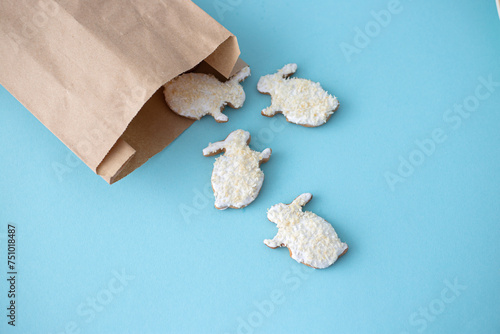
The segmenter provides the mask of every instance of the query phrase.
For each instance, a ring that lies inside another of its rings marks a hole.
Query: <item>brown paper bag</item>
[[[236,38],[207,14],[189,0],[0,0],[0,83],[95,172],[111,184],[127,175],[163,149],[192,124],[191,120],[179,116],[170,111],[163,99],[161,86],[180,74],[198,65],[197,71],[214,71],[226,78],[246,65],[238,58],[240,53]]]

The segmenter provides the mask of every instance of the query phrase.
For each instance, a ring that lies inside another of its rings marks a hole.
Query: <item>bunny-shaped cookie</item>
[[[297,71],[297,64],[288,64],[274,74],[266,75],[260,78],[257,88],[259,92],[271,95],[272,100],[271,105],[260,112],[265,116],[272,117],[277,113],[283,113],[287,120],[289,122],[309,127],[317,127],[327,122],[330,117],[338,107],[339,103],[337,99],[323,90],[320,84],[306,79],[296,78],[287,78]]]
[[[225,140],[210,144],[203,151],[203,156],[211,156],[224,151],[225,153],[216,159],[211,179],[215,197],[215,208],[223,210],[229,207],[234,208],[242,208],[248,205],[255,200],[262,186],[264,178],[264,174],[260,168],[260,164],[268,161],[272,152],[270,148],[266,148],[263,152],[257,152],[250,149],[248,145],[250,141],[250,133],[243,130],[235,130],[229,134]]]
[[[250,76],[250,68],[247,66],[237,73],[226,82],[221,82],[212,75],[200,73],[187,73],[179,76],[164,85],[164,95],[167,103],[171,110],[180,115],[189,118],[198,120],[202,117],[208,114],[213,116],[217,122],[228,122],[228,117],[221,112],[227,104],[233,108],[241,108],[245,100],[245,93],[242,86],[238,83]]]
[[[299,196],[290,204],[276,204],[269,209],[267,215],[269,220],[277,224],[278,232],[276,236],[272,239],[267,239],[263,242],[270,248],[285,247],[289,249],[290,255],[293,259],[308,266],[318,269],[326,268],[332,264],[341,256],[347,252],[348,246],[339,239],[334,229],[327,221],[313,213],[308,211],[302,211],[302,207],[312,199],[312,194],[308,193],[304,193]]]

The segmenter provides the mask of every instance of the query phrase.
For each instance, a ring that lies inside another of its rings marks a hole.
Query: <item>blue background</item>
[[[401,0],[400,12],[377,31],[371,11],[386,10],[390,1],[257,1],[199,0],[195,2],[236,35],[244,58],[251,66],[252,76],[243,83],[248,98],[242,110],[225,109],[230,122],[219,125],[209,116],[197,122],[168,147],[131,175],[111,186],[97,176],[4,89],[0,88],[0,311],[0,333],[431,333],[500,333],[500,170],[500,86],[467,118],[445,120],[453,106],[474,95],[482,77],[500,81],[500,23],[493,0],[471,1],[467,0],[417,1]],[[262,243],[278,231],[266,218],[266,209],[279,202],[287,203],[305,191],[315,195],[306,208],[329,220],[350,248],[347,254],[327,270],[313,270],[290,259],[287,249],[270,250]],[[201,149],[239,127],[252,132],[252,149],[273,148],[273,156],[262,168],[267,176],[259,198],[246,209],[219,211],[213,208],[213,195],[208,189],[214,158],[203,158]],[[272,119],[260,116],[260,110],[269,105],[270,98],[255,91],[258,78],[291,62],[299,64],[296,76],[318,81],[341,101],[340,109],[325,126],[311,129],[287,123],[281,114]],[[9,221],[17,227],[18,267],[17,328],[7,327],[6,231]],[[346,58],[341,48],[342,42],[355,46],[356,27],[362,29],[374,29],[360,51]],[[434,129],[442,129],[445,137],[427,157],[418,152],[416,141],[431,140]],[[397,175],[401,159],[419,162],[391,188],[386,179],[387,172]],[[128,275],[124,285],[115,279],[123,270]],[[89,303],[97,299],[97,312]]]

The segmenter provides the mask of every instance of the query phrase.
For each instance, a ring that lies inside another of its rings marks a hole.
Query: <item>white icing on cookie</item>
[[[250,75],[250,67],[245,67],[227,81],[223,83],[212,75],[200,73],[189,73],[178,76],[164,85],[164,95],[167,103],[171,110],[180,115],[185,117],[199,120],[202,117],[208,114],[213,116],[217,122],[228,122],[228,117],[221,112],[227,104],[233,108],[241,108],[245,100],[245,94],[243,88],[239,83],[245,79]]]
[[[272,239],[267,239],[263,241],[269,248],[286,247],[290,250],[290,254],[292,258],[299,262],[318,269],[325,268],[334,263],[341,255],[347,251],[348,246],[339,239],[333,227],[324,219],[309,211],[303,212],[301,208],[311,200],[313,194],[305,193],[296,198],[291,204],[276,204],[269,209],[267,215],[269,220],[277,224],[278,232],[276,236]]]
[[[267,75],[260,78],[257,88],[259,92],[271,95],[272,101],[271,106],[261,111],[262,115],[271,117],[280,112],[284,114],[288,122],[311,127],[315,127],[324,124],[338,107],[339,103],[337,99],[323,90],[320,84],[306,79],[294,78],[287,78],[297,71],[297,64],[288,64],[274,74]]]
[[[261,163],[267,162],[271,154],[271,149],[267,148],[262,152],[257,152],[250,149],[248,145],[250,141],[250,133],[243,130],[235,130],[229,134],[225,140],[214,143],[210,143],[208,147],[203,150],[203,156],[211,156],[224,151],[225,153],[216,159],[211,179],[215,197],[215,207],[222,210],[229,207],[234,208],[242,208],[248,205],[255,200],[262,186],[264,178],[264,174],[260,168]]]

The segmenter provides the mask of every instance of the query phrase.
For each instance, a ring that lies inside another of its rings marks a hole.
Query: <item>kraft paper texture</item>
[[[161,86],[180,74],[198,66],[201,71],[214,72],[225,79],[246,65],[238,58],[240,53],[236,37],[189,0],[0,0],[0,83],[97,174],[112,183],[127,175],[164,148],[192,124],[191,120],[178,116],[169,110],[162,96]]]

